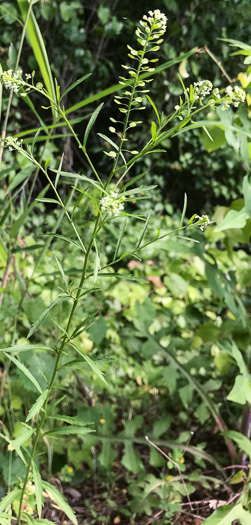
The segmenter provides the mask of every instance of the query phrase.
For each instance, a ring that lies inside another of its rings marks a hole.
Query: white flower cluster
[[[117,214],[118,214],[124,209],[124,205],[123,203],[124,197],[118,197],[118,193],[112,191],[111,194],[104,197],[100,200],[100,203],[101,211],[111,216]]]
[[[16,149],[16,150],[20,151],[22,148],[22,144],[23,140],[21,139],[11,137],[7,137],[5,140],[5,144],[7,145],[9,150],[12,151]]]
[[[16,94],[19,90],[24,84],[25,83],[22,78],[22,70],[18,70],[15,74],[12,69],[3,72],[1,76],[1,81],[6,89],[13,89]]]
[[[141,19],[140,23],[144,28],[147,33],[149,33],[153,27],[154,32],[158,33],[159,34],[154,37],[159,36],[157,37],[161,36],[165,33],[166,29],[167,22],[167,18],[159,9],[155,9],[157,10],[147,12],[149,16],[145,15],[144,15],[142,21]]]
[[[213,86],[212,82],[209,80],[201,80],[203,81],[195,82],[194,85],[194,93],[196,96],[196,98],[203,98],[211,93]]]
[[[226,104],[228,104],[227,108],[231,103],[236,107],[238,107],[240,103],[245,101],[246,97],[246,94],[244,90],[238,86],[234,86],[234,90],[230,84],[226,89],[225,91],[227,95],[228,98],[229,96],[229,102],[227,99]]]
[[[196,215],[195,220],[196,220],[195,224],[198,225],[200,225],[200,229],[203,231],[205,226],[206,226],[210,223],[209,219],[207,215],[201,215],[203,216]]]

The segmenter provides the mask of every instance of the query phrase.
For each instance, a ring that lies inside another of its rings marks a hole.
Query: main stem
[[[24,482],[22,488],[20,499],[18,515],[18,520],[17,525],[21,525],[21,517],[23,501],[25,493],[26,487],[28,481],[31,468],[35,455],[40,436],[44,423],[46,419],[46,411],[51,391],[53,387],[55,379],[59,366],[62,353],[67,340],[69,340],[65,334],[60,346],[57,350],[57,356],[55,362],[53,371],[50,382],[48,388],[48,393],[42,408],[43,412],[40,422],[37,428],[35,437],[29,461],[28,462]],[[84,282],[86,278],[86,272],[90,253],[93,245],[94,239],[99,228],[100,216],[97,217],[94,228],[87,250],[86,249],[84,264],[81,278],[77,292],[69,317],[66,330],[66,333],[69,334],[70,329],[73,317],[78,304],[81,291]]]

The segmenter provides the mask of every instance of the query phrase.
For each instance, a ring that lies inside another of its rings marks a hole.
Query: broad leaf
[[[250,514],[248,511],[244,510],[241,504],[234,504],[230,505],[225,505],[219,508],[208,518],[202,523],[205,525],[228,525],[232,524],[234,520],[238,520],[242,525],[250,525]]]
[[[251,443],[249,439],[246,436],[239,432],[235,431],[229,431],[224,434],[226,435],[231,439],[237,443],[240,448],[241,449],[247,454],[251,461]]]
[[[242,210],[238,211],[234,210],[230,210],[224,218],[222,222],[215,228],[215,232],[219,232],[230,229],[236,229],[243,228],[246,224],[247,220],[249,217],[248,213],[246,212],[244,208]]]

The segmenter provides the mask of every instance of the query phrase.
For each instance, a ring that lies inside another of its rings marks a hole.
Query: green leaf
[[[125,450],[121,462],[125,467],[127,469],[135,474],[139,474],[139,473],[144,471],[144,467],[139,454],[134,448],[132,443],[126,441],[125,446]]]
[[[68,285],[66,276],[62,267],[62,266],[58,260],[55,254],[54,256],[56,261],[60,272],[61,274],[66,287],[66,289]]]
[[[81,246],[81,245],[69,238],[65,236],[59,234],[53,233],[48,233],[50,234],[45,234],[49,236],[58,238],[63,240],[69,243],[74,245],[79,249],[82,251],[84,251]]]
[[[250,525],[250,514],[248,511],[244,510],[241,504],[234,504],[230,505],[225,505],[220,507],[208,518],[203,522],[203,525],[228,525],[232,524],[234,520],[238,520],[242,525]]]
[[[160,119],[159,114],[155,105],[151,98],[147,95],[146,96],[146,97],[152,106],[154,110],[158,120],[159,126],[160,124]]]
[[[250,373],[245,375],[239,375],[235,377],[235,381],[234,385],[232,389],[227,397],[228,400],[244,405],[246,402],[251,404],[251,377]]]
[[[251,443],[249,439],[246,436],[239,432],[235,431],[228,431],[223,433],[225,435],[237,443],[241,450],[242,449],[248,456],[250,460],[251,458]]]
[[[93,113],[89,121],[85,131],[83,143],[83,147],[85,148],[86,146],[87,140],[90,132],[98,116],[98,115],[102,108],[104,103],[101,103],[96,109]]]
[[[53,437],[57,437],[59,435],[73,435],[71,434],[78,435],[85,435],[92,432],[96,432],[94,431],[96,430],[86,427],[70,425],[68,426],[64,426],[56,428],[53,429],[44,433],[45,436]]]
[[[52,203],[62,206],[62,205],[58,200],[51,198],[37,198],[35,199],[39,202],[46,203]]]
[[[243,210],[238,211],[234,210],[230,210],[224,218],[222,222],[215,228],[215,232],[219,232],[230,229],[236,229],[243,228],[246,224],[247,220],[249,217],[248,213],[245,210],[245,208],[241,209]]]
[[[122,223],[120,230],[119,235],[116,246],[113,258],[113,261],[115,261],[118,255],[118,253],[120,246],[125,230],[127,222],[127,217]]]
[[[137,188],[131,189],[133,190],[128,190],[124,192],[123,191],[123,195],[134,195],[138,193],[144,193],[148,192],[157,187],[157,185],[151,185],[149,186],[141,186]]]
[[[100,5],[97,12],[98,16],[100,20],[103,25],[107,24],[108,21],[110,16],[110,9],[107,7]]]
[[[87,425],[92,424],[92,422],[85,420],[77,416],[75,417],[68,416],[64,415],[59,415],[61,416],[50,416],[46,419],[52,419],[58,421],[62,421],[72,425],[83,427]]]
[[[60,100],[60,102],[63,98],[65,96],[72,90],[81,83],[91,76],[91,73],[89,73],[83,76],[66,89],[66,91],[61,95]]]
[[[6,352],[6,357],[12,361],[16,366],[16,367],[20,369],[23,374],[31,381],[40,393],[42,393],[42,390],[39,384],[35,378],[31,373],[25,366],[24,364],[23,364],[13,356],[9,355]]]
[[[24,345],[16,345],[9,347],[1,349],[0,350],[0,351],[7,352],[19,353],[24,351],[39,350],[50,350],[54,352],[54,350],[44,345],[37,344],[31,345],[28,344]]]
[[[153,121],[151,125],[151,131],[152,137],[152,141],[155,142],[156,136],[157,126],[156,128],[156,123]]]
[[[96,240],[95,238],[93,242],[95,249],[95,257],[94,264],[93,279],[94,285],[97,279],[98,274],[100,267],[100,254],[98,245]]]
[[[103,382],[108,386],[108,384],[105,379],[103,374],[101,371],[92,359],[80,350],[75,344],[71,343],[71,344],[74,348],[82,357],[88,364],[93,371],[101,380]]]
[[[242,185],[243,190],[243,194],[244,196],[245,206],[244,207],[249,216],[251,216],[251,185],[249,182],[249,176],[248,174],[244,177],[243,182],[243,187]]]
[[[66,515],[73,523],[74,525],[78,525],[78,523],[75,515],[73,511],[64,497],[54,486],[49,483],[42,481],[42,485],[44,490],[48,491],[52,496],[55,502],[58,506]]]
[[[1,500],[0,505],[0,512],[2,512],[6,510],[12,502],[13,501],[18,497],[21,492],[21,490],[17,488],[15,488],[11,491]]]
[[[230,341],[222,341],[218,343],[219,348],[220,348],[226,352],[233,357],[236,362],[236,363],[239,368],[240,372],[244,375],[248,373],[248,368],[246,364],[240,351],[234,342],[234,341],[228,342]]]
[[[48,315],[50,311],[56,304],[60,303],[65,300],[72,299],[72,297],[68,295],[66,296],[59,297],[54,301],[52,302],[50,306],[45,309],[40,316],[36,321],[31,327],[29,333],[28,332],[27,338],[29,338],[35,333],[46,318]]]
[[[137,250],[139,248],[141,243],[143,240],[147,230],[149,222],[152,212],[151,209],[147,216],[145,224],[142,232],[139,238],[139,240],[136,246]]]
[[[37,509],[39,517],[40,518],[41,518],[43,502],[43,497],[42,480],[40,474],[40,473],[36,464],[35,461],[32,461],[33,478],[35,486],[35,494]]]
[[[77,179],[81,179],[79,180],[85,181],[91,184],[102,192],[108,195],[108,193],[104,188],[100,186],[100,184],[89,178],[84,175],[73,174],[69,172],[63,172],[55,169],[51,169],[51,171],[58,173],[62,176]]]
[[[10,231],[10,237],[17,237],[17,235],[21,226],[22,226],[30,213],[36,204],[36,200],[34,200],[34,201],[14,223]],[[47,185],[40,193],[37,198],[38,199],[40,198],[47,192],[49,185]]]
[[[20,183],[29,178],[34,170],[34,167],[32,166],[28,166],[28,167],[18,173],[14,178],[9,186],[8,191],[7,189],[6,195],[8,194],[20,184]]]
[[[24,426],[24,430],[21,435],[17,438],[9,442],[12,449],[16,450],[20,448],[27,440],[29,440],[35,431],[36,430],[28,426]]]
[[[48,393],[48,389],[46,389],[37,399],[29,411],[27,416],[26,421],[27,422],[31,419],[39,412],[43,405],[47,397]]]

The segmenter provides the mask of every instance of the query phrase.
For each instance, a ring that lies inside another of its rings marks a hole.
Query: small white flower
[[[9,150],[12,151],[15,149],[19,151],[22,150],[22,144],[23,140],[21,139],[11,137],[7,137],[5,140],[5,144],[7,145]]]
[[[208,80],[201,80],[203,81],[195,82],[194,85],[194,93],[197,99],[198,98],[203,98],[211,93],[213,86],[212,82]]]
[[[15,74],[12,69],[8,70],[3,72],[1,76],[1,81],[6,89],[13,89],[16,94],[19,90],[25,83],[22,78],[22,71],[18,70]]]
[[[114,215],[119,214],[124,208],[124,203],[122,202],[126,199],[123,196],[119,197],[117,193],[113,191],[110,193],[111,194],[104,197],[100,200],[100,203],[101,211],[111,216]]]
[[[246,94],[244,90],[238,86],[234,86],[234,88],[231,88],[233,87],[229,85],[225,91],[228,98],[229,96],[229,100],[226,103],[229,105],[227,106],[228,108],[231,103],[235,106],[233,107],[238,107],[240,103],[245,102],[246,96]],[[224,108],[221,109],[226,109],[226,104]]]

